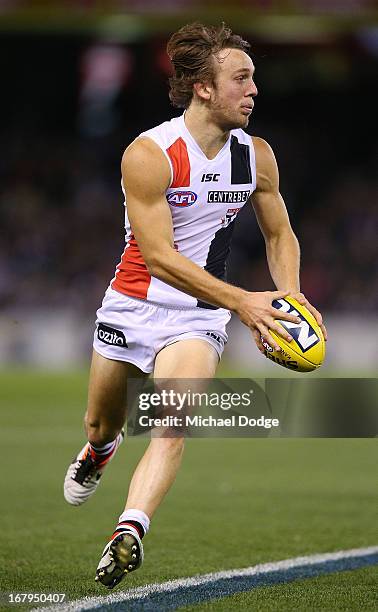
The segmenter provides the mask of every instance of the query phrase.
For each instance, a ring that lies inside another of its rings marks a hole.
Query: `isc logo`
[[[313,328],[297,310],[288,302],[284,299],[274,300],[272,304],[274,308],[276,308],[280,310],[297,316],[301,319],[301,323],[298,324],[287,321],[280,321],[281,324],[291,335],[304,353],[320,341],[320,339]]]
[[[218,182],[219,180],[220,174],[218,173],[215,174],[211,173],[207,173],[202,175],[201,182]]]
[[[171,193],[167,196],[167,200],[172,206],[179,207],[186,207],[190,206],[196,202],[197,198],[197,194],[191,191],[178,191]]]

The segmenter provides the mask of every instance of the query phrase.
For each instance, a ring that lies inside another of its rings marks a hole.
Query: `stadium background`
[[[281,173],[281,189],[302,248],[302,289],[324,314],[331,338],[327,362],[318,375],[375,375],[377,361],[378,251],[377,107],[378,19],[372,0],[291,2],[274,0],[199,3],[194,0],[161,0],[158,7],[148,0],[124,2],[26,2],[9,0],[0,4],[0,58],[1,74],[0,125],[2,149],[0,160],[0,365],[1,445],[5,456],[2,510],[0,590],[66,590],[72,597],[98,593],[92,574],[102,545],[119,510],[119,487],[140,455],[142,443],[132,439],[116,459],[95,503],[74,516],[62,503],[60,483],[68,459],[82,441],[81,425],[94,315],[123,248],[123,212],[119,165],[123,150],[139,132],[179,113],[170,106],[167,94],[168,63],[164,50],[168,34],[190,19],[218,23],[223,19],[251,42],[259,92],[249,131],[267,139],[275,150]],[[144,571],[129,578],[131,585],[273,560],[301,554],[375,544],[373,476],[376,441],[304,440],[234,440],[190,441],[181,476],[156,520]],[[324,609],[375,609],[373,571],[362,571],[268,590],[245,599],[233,599],[232,608],[281,609],[310,609],[320,599]],[[230,281],[256,291],[271,288],[262,238],[250,210],[245,209],[235,232],[229,270]],[[283,376],[285,371],[261,359],[246,329],[233,320],[221,373],[235,375]],[[236,509],[242,525],[228,527],[239,553],[222,539],[223,519]],[[160,546],[173,555],[162,569],[159,565]],[[188,514],[186,504],[189,489],[195,503]],[[18,554],[20,538],[27,543],[27,554]]]

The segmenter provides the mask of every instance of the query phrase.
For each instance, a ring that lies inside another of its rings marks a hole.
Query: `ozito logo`
[[[128,348],[125,336],[122,332],[113,328],[107,326],[101,323],[97,327],[97,335],[99,340],[109,345],[122,347],[124,348]]]
[[[167,196],[167,200],[170,205],[177,207],[187,207],[192,205],[196,202],[197,198],[197,194],[191,191],[178,191],[171,193]]]
[[[284,299],[274,300],[272,304],[274,308],[281,310],[284,312],[297,316],[301,319],[301,323],[298,324],[287,321],[280,321],[281,324],[285,329],[293,338],[302,351],[305,352],[311,348],[320,341],[320,339],[311,325],[306,320],[301,313],[298,312],[289,302]]]

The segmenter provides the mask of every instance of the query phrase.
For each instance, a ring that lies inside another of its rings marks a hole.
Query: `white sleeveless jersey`
[[[237,214],[248,200],[256,186],[256,172],[255,155],[251,137],[241,129],[232,130],[228,140],[214,159],[210,160],[206,157],[187,129],[182,115],[145,132],[139,136],[151,138],[162,150],[168,159],[171,170],[171,183],[166,192],[167,203],[172,215],[175,248],[183,255],[219,279],[226,280],[226,262],[230,249],[231,238]],[[150,275],[140,252],[127,216],[127,205],[125,200],[126,245],[111,285],[113,289],[129,296],[160,304],[181,307],[217,308],[189,295]]]

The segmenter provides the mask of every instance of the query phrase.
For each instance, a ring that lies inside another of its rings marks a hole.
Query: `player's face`
[[[253,79],[255,69],[252,60],[244,51],[237,49],[223,49],[219,55],[219,61],[216,60],[216,76],[214,85],[212,89],[211,102],[211,106],[215,121],[223,128],[227,130],[247,127],[254,104],[253,98],[258,94],[257,89]]]

